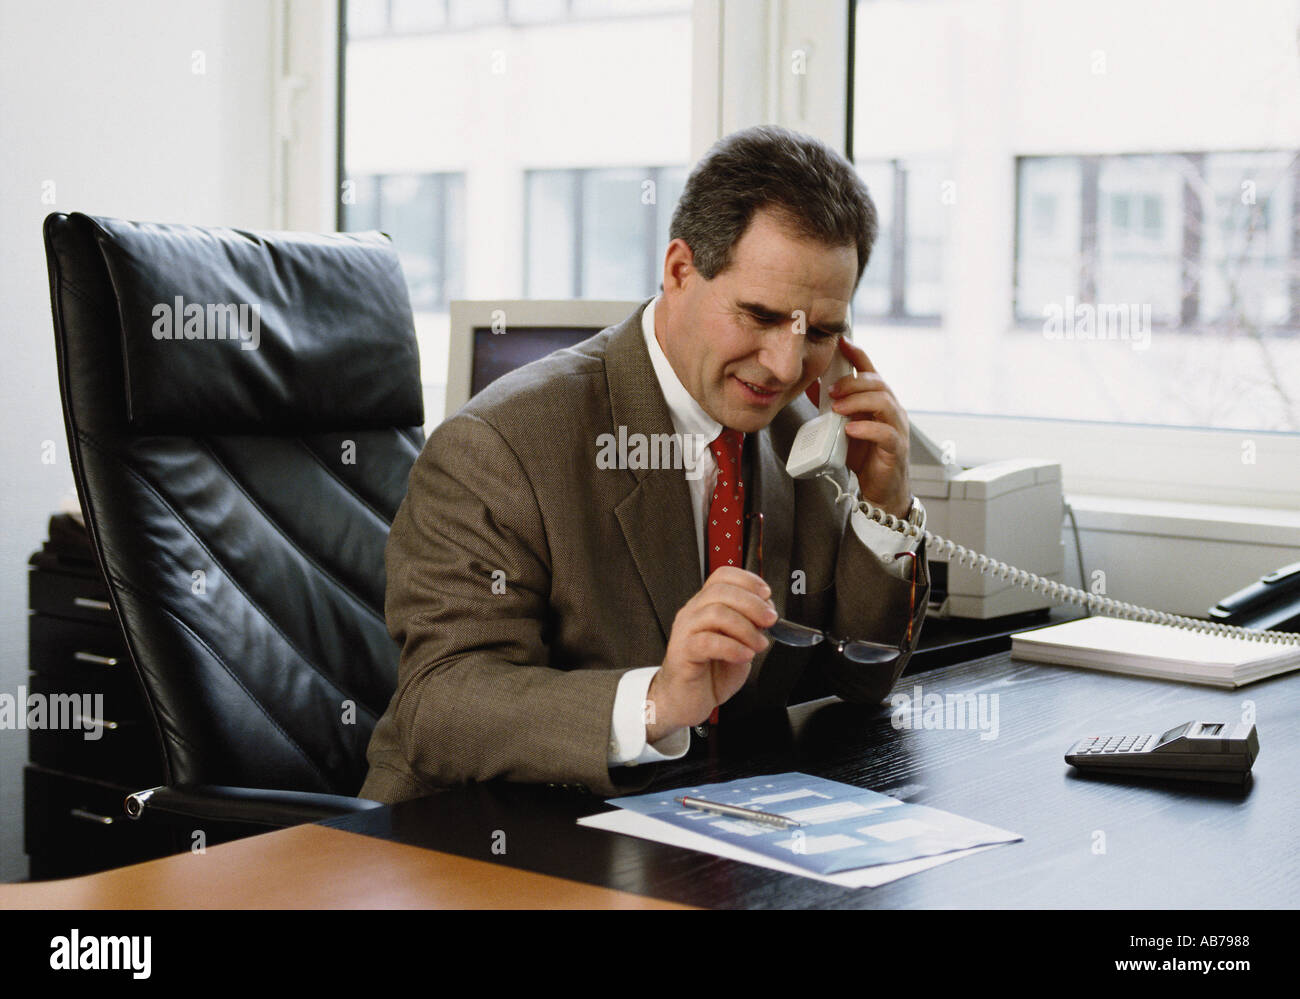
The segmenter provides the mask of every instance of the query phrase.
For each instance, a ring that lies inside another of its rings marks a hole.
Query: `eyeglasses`
[[[894,559],[911,556],[912,565],[908,623],[904,637],[897,646],[863,640],[840,638],[822,630],[783,619],[779,619],[765,630],[772,639],[782,644],[803,648],[813,647],[825,641],[834,646],[837,652],[853,662],[872,665],[894,664],[911,649],[917,582],[917,554],[909,551],[896,554]],[[758,518],[757,556],[758,576],[763,577],[763,512],[752,512],[745,519]]]

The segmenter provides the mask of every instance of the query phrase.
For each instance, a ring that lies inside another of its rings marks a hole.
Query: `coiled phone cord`
[[[819,477],[827,479],[836,490],[836,502],[845,501],[856,506],[871,520],[910,538],[924,537],[928,554],[943,554],[949,563],[975,569],[982,575],[989,572],[1058,603],[1083,606],[1094,612],[1118,618],[1165,625],[1199,632],[1273,644],[1300,644],[1300,634],[1259,630],[1205,621],[1142,607],[1085,591],[1017,568],[974,551],[929,531],[923,531],[862,499],[844,491],[830,472],[822,472]]]

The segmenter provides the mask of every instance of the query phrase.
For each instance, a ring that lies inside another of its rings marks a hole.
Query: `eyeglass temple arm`
[[[910,649],[912,640],[913,628],[913,623],[915,619],[915,601],[917,581],[917,553],[913,551],[904,551],[894,555],[895,560],[909,555],[912,560],[911,583],[909,601],[909,616],[905,641]]]

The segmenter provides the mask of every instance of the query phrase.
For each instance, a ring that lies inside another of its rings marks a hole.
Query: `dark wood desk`
[[[755,726],[721,730],[681,761],[659,765],[653,790],[793,769],[871,788],[1019,832],[1025,840],[951,862],[876,889],[849,890],[720,858],[579,826],[576,819],[610,807],[591,795],[547,787],[495,784],[452,789],[418,801],[213,847],[204,856],[182,855],[69,881],[0,886],[0,908],[642,907],[664,902],[718,908],[1175,908],[1293,908],[1300,905],[1300,801],[1295,793],[1300,744],[1293,722],[1300,710],[1300,674],[1276,678],[1233,692],[1014,662],[1004,653],[941,670],[902,678],[894,693],[997,695],[997,737],[982,740],[980,729],[895,729],[889,704],[864,708],[830,700],[802,705]],[[1085,778],[1063,763],[1064,750],[1080,735],[1164,730],[1184,720],[1236,717],[1252,701],[1262,737],[1252,781],[1244,788]]]
[[[1010,651],[1012,635],[1018,632],[1066,622],[1087,616],[1083,609],[1072,606],[1059,606],[1041,610],[986,620],[970,620],[958,618],[939,618],[927,615],[916,649],[906,665],[905,676]]]
[[[916,874],[877,889],[849,890],[728,860],[578,826],[576,818],[608,809],[599,798],[547,787],[488,785],[445,791],[428,798],[329,823],[339,828],[488,862],[691,905],[731,908],[1286,908],[1300,906],[1300,797],[1296,793],[1300,748],[1300,673],[1230,691],[1015,662],[1003,653],[933,672],[902,677],[894,693],[997,695],[997,738],[981,739],[979,730],[895,730],[889,704],[866,708],[829,700],[798,706],[785,718],[740,730],[718,731],[707,747],[671,764],[660,764],[652,790],[765,773],[802,771],[895,795],[1020,833],[1025,839]],[[1163,731],[1188,719],[1238,718],[1248,701],[1254,704],[1262,748],[1245,789],[1085,777],[1063,762],[1064,752],[1077,737],[1091,734]]]

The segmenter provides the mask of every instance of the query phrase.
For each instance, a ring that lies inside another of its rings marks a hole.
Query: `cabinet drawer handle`
[[[101,815],[81,808],[71,808],[70,815],[75,818],[105,826],[112,825],[114,821],[113,817]]]
[[[76,597],[74,600],[74,605],[82,608],[106,611],[111,611],[111,605],[109,602],[82,597]]]
[[[74,655],[75,660],[83,662],[106,666],[118,666],[118,659],[114,657],[108,657],[82,651],[78,651]]]

